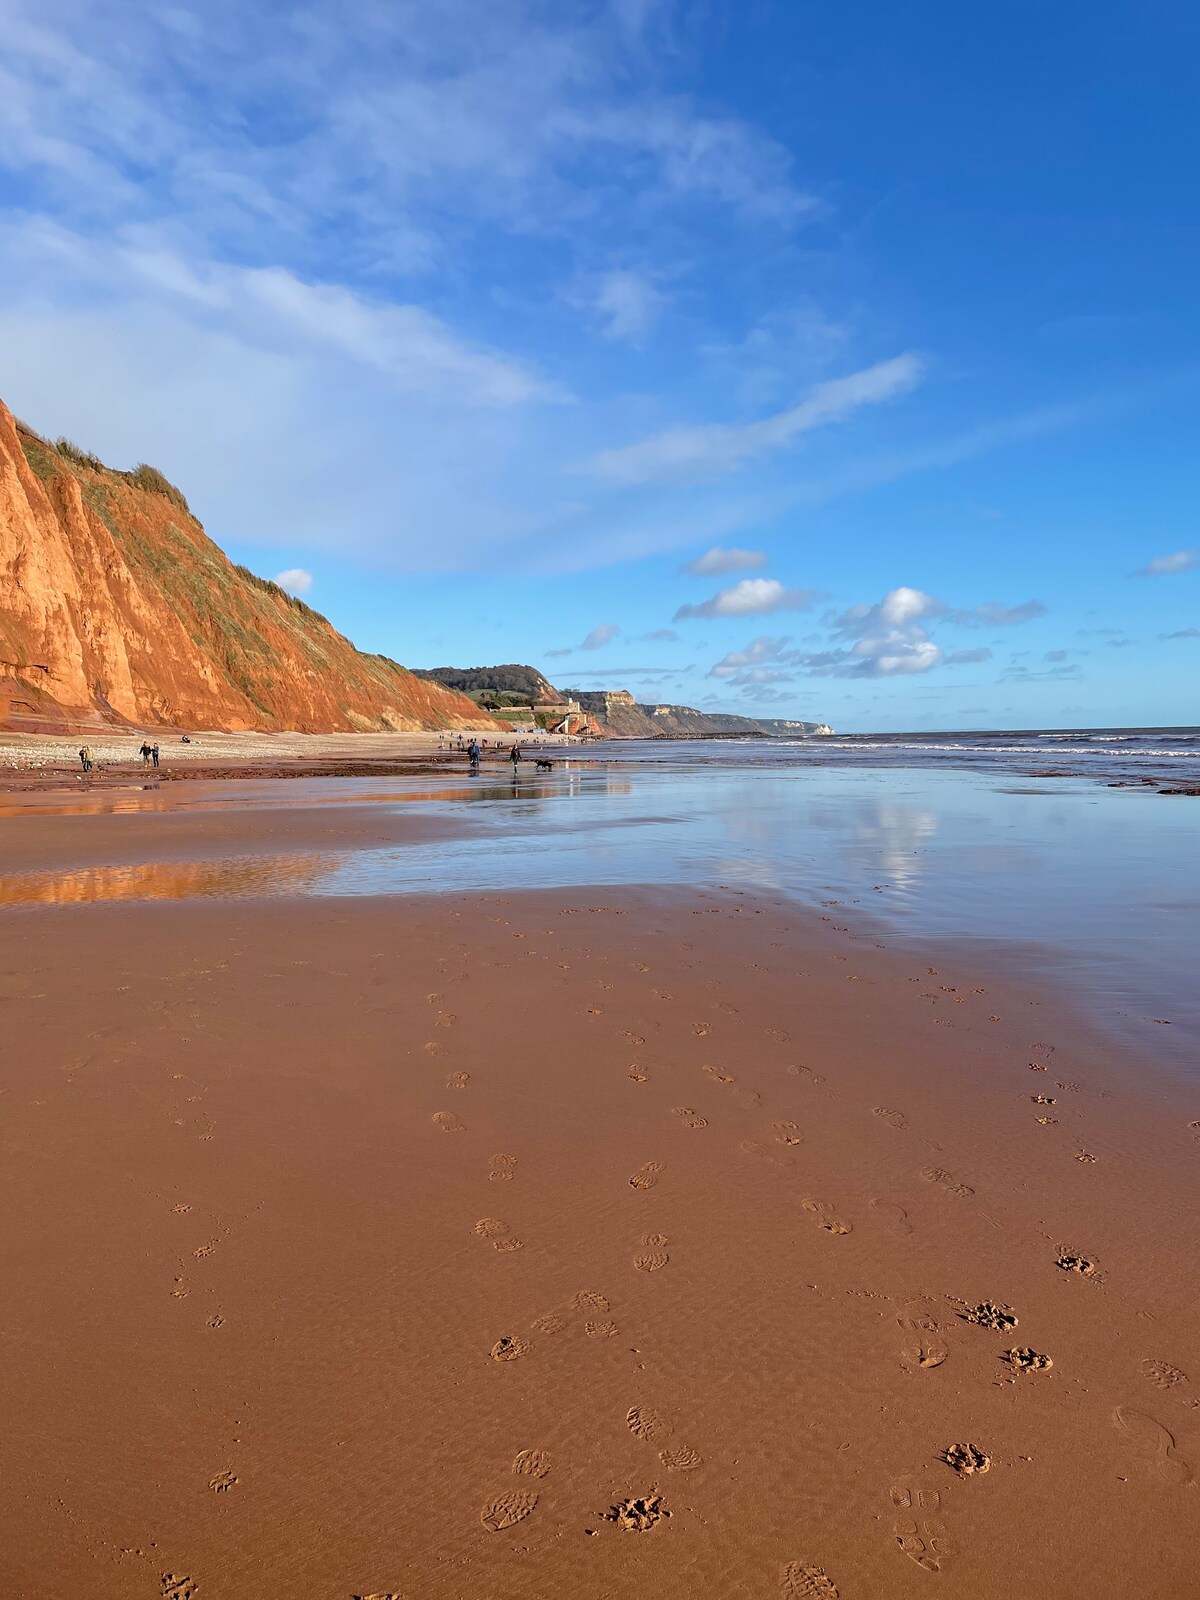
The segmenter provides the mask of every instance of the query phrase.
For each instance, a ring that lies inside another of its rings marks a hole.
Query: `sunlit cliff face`
[[[14,727],[62,725],[75,717],[231,730],[367,731],[496,726],[464,696],[416,677],[384,658],[360,653],[323,618],[280,589],[231,564],[187,509],[183,496],[155,474],[114,472],[80,453],[66,454],[18,426],[0,402],[0,716]]]

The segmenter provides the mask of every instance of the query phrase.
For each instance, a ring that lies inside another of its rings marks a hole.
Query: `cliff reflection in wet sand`
[[[336,866],[336,858],[329,855],[284,855],[198,862],[155,862],[132,865],[90,867],[64,872],[32,873],[0,879],[0,905],[65,905],[109,901],[181,900],[200,897],[232,897],[288,894],[310,889]]]

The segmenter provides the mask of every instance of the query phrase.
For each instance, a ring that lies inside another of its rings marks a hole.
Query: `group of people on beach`
[[[479,741],[473,738],[466,748],[470,767],[473,770],[478,770],[482,751]],[[508,758],[512,764],[513,770],[515,776],[517,768],[523,758],[520,747],[515,741],[510,749]],[[459,748],[462,749],[462,739],[459,735]]]
[[[153,766],[156,770],[160,764],[160,752],[158,743],[152,745],[144,740],[138,751],[144,767]],[[93,770],[96,763],[94,751],[90,745],[85,745],[79,749],[78,753],[83,773],[86,774]]]

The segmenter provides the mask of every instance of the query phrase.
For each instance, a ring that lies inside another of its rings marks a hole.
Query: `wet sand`
[[[1182,1597],[1195,1595],[1200,1419],[1195,1103],[1176,1079],[1120,1051],[1068,1005],[961,968],[951,953],[885,947],[845,921],[750,897],[602,889],[484,897],[34,907],[0,915],[0,1106],[4,1128],[5,1381],[0,1595],[99,1600],[288,1600],[787,1596]]]

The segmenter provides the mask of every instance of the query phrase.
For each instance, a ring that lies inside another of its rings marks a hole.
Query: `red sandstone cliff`
[[[51,732],[97,721],[229,730],[368,731],[497,726],[464,696],[417,677],[387,658],[359,652],[322,617],[277,587],[232,564],[191,515],[181,494],[151,469],[117,473],[80,452],[59,449],[18,424],[0,401],[0,728]]]

